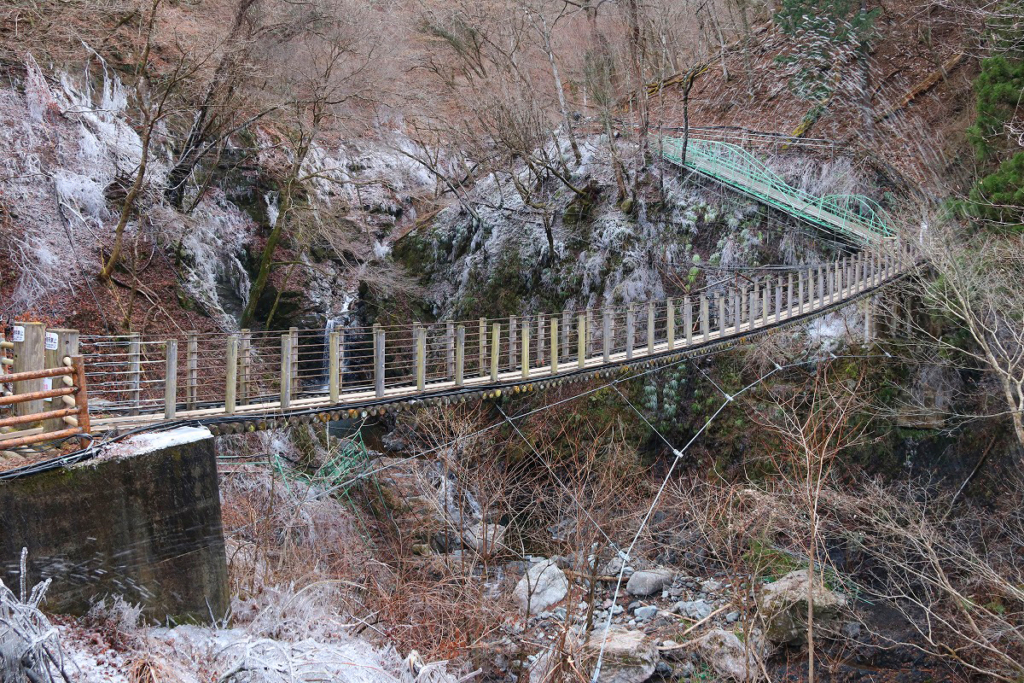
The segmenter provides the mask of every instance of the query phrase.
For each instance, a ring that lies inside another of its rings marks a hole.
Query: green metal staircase
[[[720,182],[761,202],[809,222],[823,229],[862,243],[875,243],[895,236],[891,218],[876,202],[862,195],[829,195],[817,197],[791,186],[753,155],[735,144],[713,140],[689,139],[686,148],[686,160],[682,159],[683,139],[674,137],[662,137],[662,156],[673,164],[690,169]]]

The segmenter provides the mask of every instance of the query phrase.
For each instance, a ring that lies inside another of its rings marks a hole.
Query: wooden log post
[[[198,335],[196,331],[189,331],[186,336],[186,405],[187,409],[191,410],[196,408],[198,401]]]
[[[666,334],[667,348],[669,351],[674,350],[675,344],[675,302],[673,298],[667,298],[666,303]]]
[[[555,375],[558,373],[559,361],[559,331],[558,327],[559,323],[558,318],[553,314],[550,319],[550,332],[551,348],[550,359],[551,375]]]
[[[242,405],[248,405],[250,397],[250,387],[252,380],[252,337],[250,329],[242,329],[240,333],[240,347],[239,351],[240,357],[239,396],[239,400]]]
[[[501,333],[501,324],[496,322],[492,324],[490,363],[490,379],[492,383],[498,382],[499,368],[500,347]]]
[[[172,339],[165,342],[165,366],[164,389],[164,416],[165,420],[172,420],[176,419],[177,399],[178,340]]]
[[[456,332],[455,365],[454,381],[456,387],[464,387],[465,356],[465,325],[458,325]]]
[[[238,358],[239,346],[239,335],[233,334],[228,337],[227,344],[226,372],[225,385],[225,414],[231,415],[235,413],[236,409]]]
[[[84,357],[77,355],[70,358],[71,366],[74,371],[74,385],[76,389],[75,396],[76,419],[78,431],[84,435],[90,434],[91,427],[88,406],[87,378]],[[90,445],[91,439],[84,436],[80,440],[80,447],[85,448]]]
[[[45,324],[36,322],[15,322],[11,339],[13,343],[13,373],[31,372],[44,369],[45,363],[44,342]],[[34,379],[14,383],[13,390],[15,395],[34,393],[46,390],[44,379]],[[14,416],[25,416],[43,412],[43,400],[34,400],[15,404],[13,410]]]
[[[632,305],[627,304],[625,311],[626,346],[626,360],[632,360],[634,352],[635,327],[634,312]]]
[[[280,403],[280,407],[282,411],[287,411],[290,407],[292,392],[292,337],[290,333],[282,333],[280,342],[281,348]]]
[[[66,367],[71,358],[79,355],[79,331],[65,328],[46,329],[44,340],[44,365],[46,369]],[[58,431],[66,428],[66,423],[72,421],[72,426],[77,426],[71,417],[44,420],[43,427],[44,432]],[[73,386],[73,377],[67,375],[57,378],[47,378],[44,382],[44,389],[58,388],[54,385]],[[74,405],[74,398],[69,396],[49,400],[49,409],[63,408],[66,403],[68,408]]]
[[[386,333],[379,323],[375,323],[373,327],[374,345],[374,378],[375,396],[379,398],[383,397],[385,392],[385,370],[386,348]]]
[[[793,317],[794,311],[794,280],[793,273],[791,272],[787,274],[787,289],[786,293],[787,297],[787,317]]]
[[[587,314],[579,314],[577,318],[577,365],[580,370],[585,367],[587,356]]]
[[[716,298],[718,313],[719,340],[724,337],[727,324],[726,315],[726,298],[727,294],[723,295],[716,293]]]
[[[838,298],[840,301],[844,299],[844,277],[846,266],[845,259],[841,259],[837,265],[837,288]]]

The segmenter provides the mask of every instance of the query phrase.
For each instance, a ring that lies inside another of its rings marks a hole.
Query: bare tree
[[[807,604],[808,681],[815,681],[814,589],[824,581],[822,567],[816,562],[821,546],[821,531],[823,524],[821,511],[823,493],[829,485],[832,465],[839,454],[857,443],[863,434],[863,423],[859,424],[854,419],[862,400],[859,393],[863,377],[847,385],[830,362],[819,367],[802,392],[784,388],[772,393],[768,408],[755,412],[755,419],[781,441],[782,447],[775,459],[780,472],[789,486],[793,487],[807,520],[805,547],[807,558]]]
[[[241,318],[242,327],[251,325],[275,264],[274,255],[290,224],[294,222],[298,201],[310,191],[309,182],[323,175],[321,171],[308,169],[306,164],[309,154],[330,125],[338,123],[342,105],[366,97],[368,92],[367,69],[375,57],[377,46],[366,29],[371,23],[361,23],[360,12],[351,4],[337,3],[328,18],[284,49],[297,49],[296,59],[281,61],[292,68],[291,78],[281,81],[289,85],[287,115],[282,122],[284,129],[282,136],[287,149],[287,161],[281,177],[278,212],[261,255],[257,275],[250,288],[247,303]]]
[[[932,360],[945,358],[959,364],[988,371],[997,381],[1018,441],[1024,446],[1024,256],[1024,236],[983,231],[968,234],[951,226],[937,226],[921,237],[920,249],[930,268],[916,272],[911,295],[921,300],[924,315],[911,318],[916,336],[915,341]]]

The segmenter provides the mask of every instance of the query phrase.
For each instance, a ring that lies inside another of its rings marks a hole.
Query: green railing
[[[753,155],[735,144],[717,141],[691,138],[687,143],[685,164],[682,158],[683,139],[665,136],[662,141],[662,155],[672,163],[690,168],[702,174],[713,178],[762,202],[828,230],[865,242],[871,242],[894,236],[891,218],[876,202],[862,195],[828,195],[817,197],[791,186]]]

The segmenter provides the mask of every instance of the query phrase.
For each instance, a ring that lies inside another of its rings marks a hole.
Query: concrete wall
[[[228,611],[229,595],[213,437],[204,429],[185,428],[116,445],[101,457],[66,470],[57,470],[0,483],[0,575],[8,586],[17,586],[18,563],[22,547],[28,547],[30,583],[53,577],[44,607],[47,611],[77,614],[85,613],[93,602],[108,596],[121,595],[129,602],[143,604],[145,615],[157,622],[209,621],[211,615],[222,620]]]

